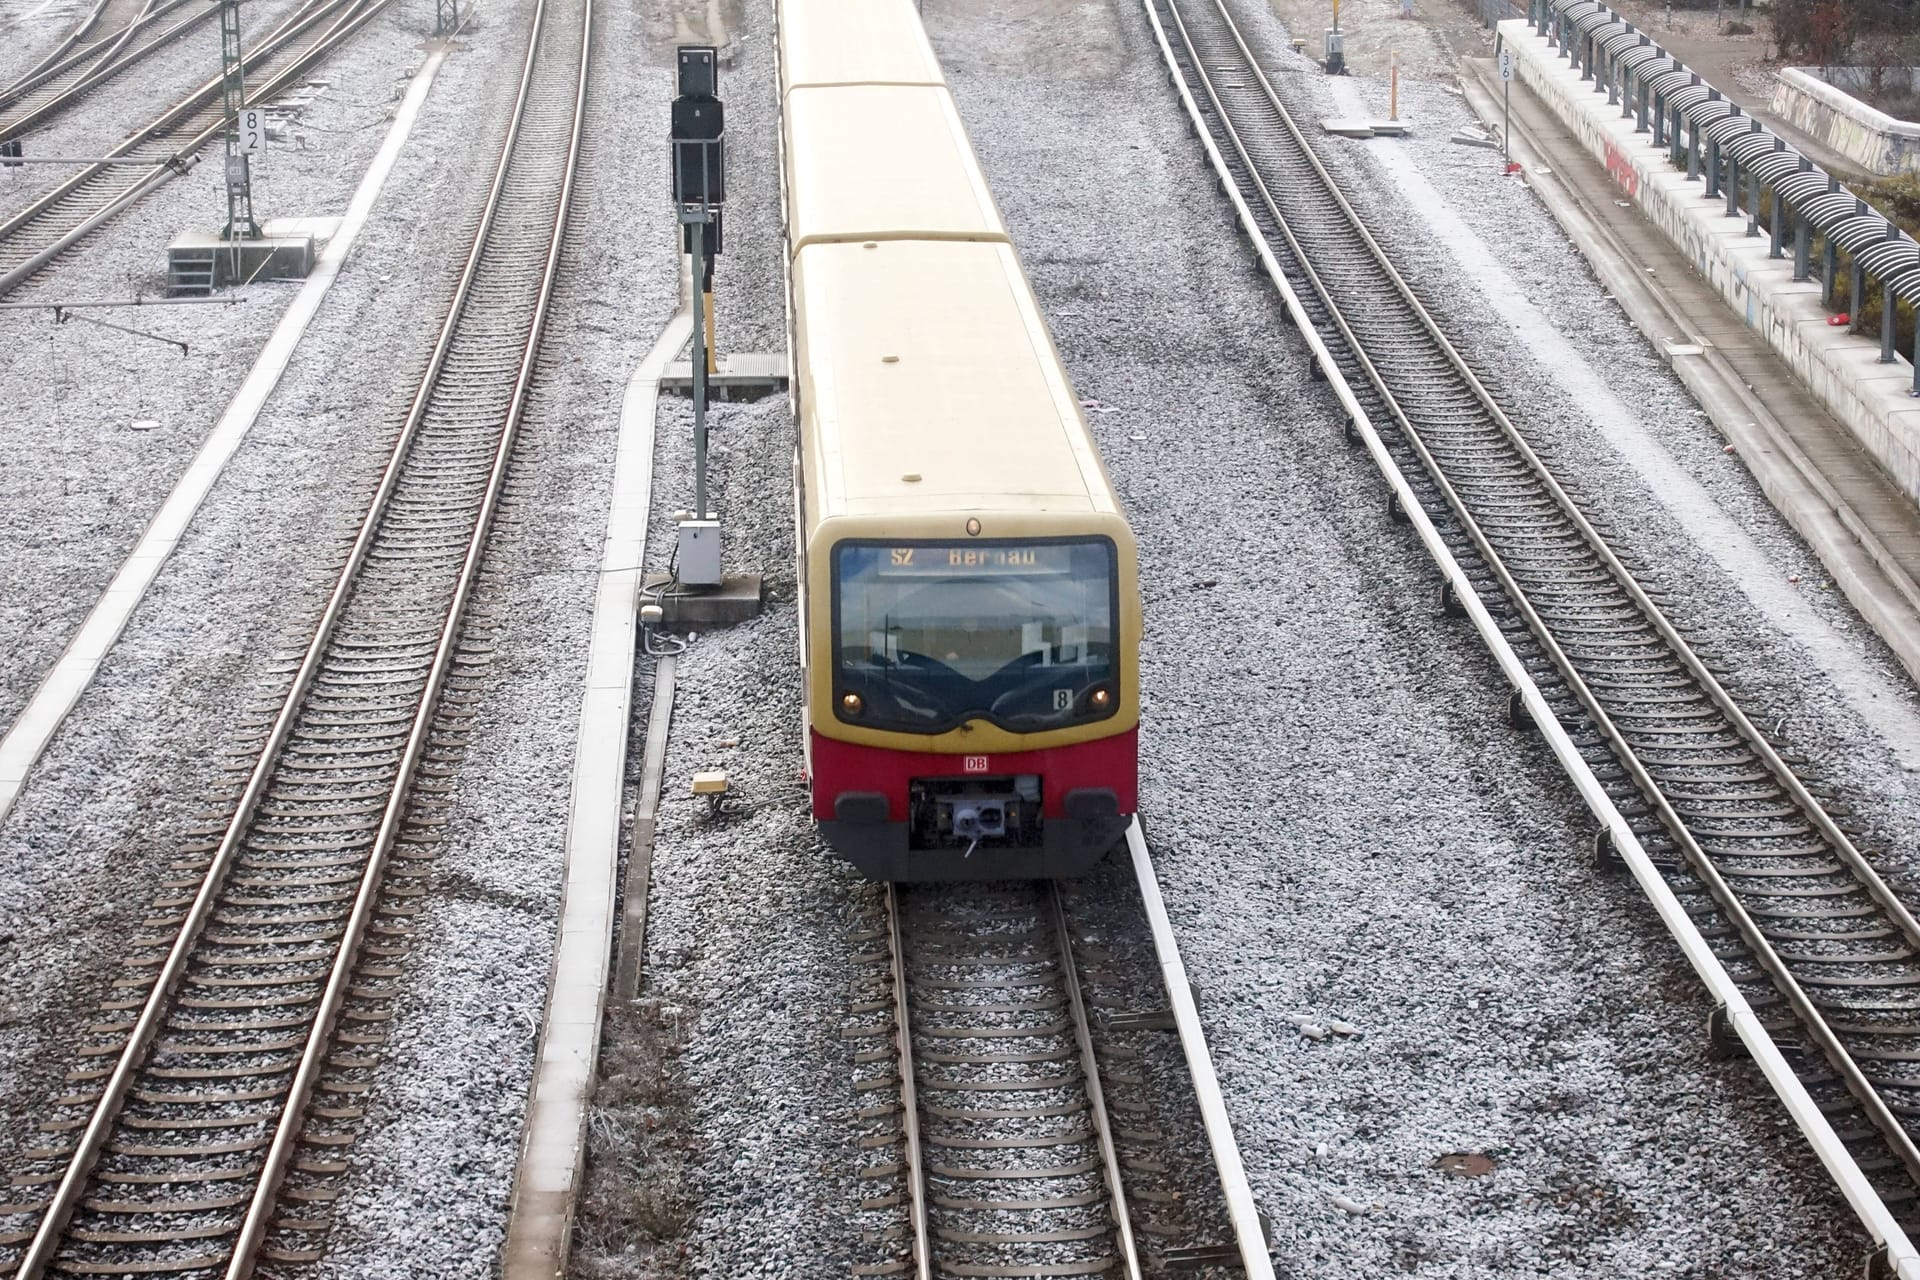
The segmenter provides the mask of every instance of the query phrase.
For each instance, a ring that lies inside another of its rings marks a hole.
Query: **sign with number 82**
[[[264,113],[258,108],[243,108],[238,112],[239,134],[239,148],[244,154],[257,155],[265,152],[266,128]]]

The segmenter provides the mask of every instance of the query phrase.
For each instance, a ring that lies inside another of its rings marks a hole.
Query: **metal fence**
[[[1500,21],[1511,19],[1526,19],[1528,15],[1527,9],[1508,0],[1475,0],[1476,7],[1486,26],[1491,28]]]

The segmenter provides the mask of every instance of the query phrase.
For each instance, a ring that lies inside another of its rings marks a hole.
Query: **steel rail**
[[[305,1110],[329,1047],[332,1031],[358,962],[358,952],[382,884],[387,862],[409,802],[409,785],[431,735],[441,693],[460,638],[467,605],[482,562],[532,384],[559,268],[580,155],[591,61],[593,26],[593,0],[582,0],[579,64],[562,183],[534,310],[484,494],[432,664],[373,847],[289,1096],[236,1244],[226,1280],[247,1280],[276,1205],[278,1186],[292,1157],[304,1119]],[[429,396],[452,343],[494,224],[511,169],[534,82],[534,68],[545,34],[546,0],[539,0],[520,88],[486,208],[458,293],[462,305],[449,314],[432,366],[436,373],[423,380],[408,426],[413,427],[425,418]]]
[[[97,65],[82,74],[74,86],[54,97],[57,103],[77,94],[112,70],[114,60],[138,31],[154,14],[152,7],[153,0],[145,0],[140,10],[131,21],[107,40],[92,43],[50,71],[48,75],[32,85],[25,86],[18,95],[10,91],[0,97],[0,103],[10,108],[18,99],[47,81],[87,61],[94,61]],[[26,126],[24,120],[16,119],[0,124],[0,137],[8,137],[23,132]]]
[[[1484,644],[1514,688],[1581,797],[1611,835],[1621,856],[1707,989],[1727,1009],[1728,1021],[1870,1234],[1884,1246],[1887,1263],[1901,1280],[1920,1280],[1920,1254],[1798,1076],[1640,842],[1638,834],[1553,711],[1551,705],[1420,502],[1277,259],[1188,86],[1153,0],[1143,0],[1143,9],[1165,60],[1170,80],[1213,170],[1261,264],[1365,448]],[[1145,843],[1130,835],[1137,860],[1145,855]],[[1223,125],[1226,118],[1209,86],[1210,102]]]
[[[483,216],[425,375],[343,568],[208,869],[66,1169],[14,1274],[16,1280],[38,1280],[44,1276],[121,1110],[216,903],[306,697],[322,667],[327,650],[399,481],[412,445],[424,421],[431,390],[445,366],[496,216],[527,96],[527,81],[538,47],[545,0],[540,1],[519,99]],[[431,674],[381,826],[374,861],[384,863],[406,795],[458,637],[459,624],[504,480],[506,465],[535,365],[537,348],[551,296],[579,150],[587,64],[584,47],[561,204],[526,350],[520,361],[509,416]],[[339,965],[354,960],[370,907],[369,884],[377,889],[379,878],[370,864],[326,991],[325,1016],[318,1018],[259,1186],[242,1227],[256,1243],[272,1201],[266,1172],[283,1172],[289,1142],[298,1129],[321,1049],[346,986]],[[250,1251],[236,1248],[228,1276],[243,1277],[252,1271]],[[585,22],[590,35],[591,0],[587,2]]]
[[[857,1270],[856,1274],[909,1274],[918,1280],[947,1275],[1014,1276],[1113,1274],[1124,1280],[1140,1280],[1143,1272],[1122,1178],[1122,1165],[1093,1042],[1092,1026],[1075,958],[1064,898],[1052,881],[1020,884],[1020,905],[1006,914],[1021,919],[1036,950],[1025,956],[996,953],[996,933],[969,939],[985,951],[949,955],[941,949],[960,940],[935,929],[927,964],[973,969],[1046,964],[1049,1001],[1035,1005],[1008,993],[1009,1004],[940,1003],[922,1006],[935,1012],[931,1025],[918,1030],[939,1044],[983,1036],[992,1046],[1017,1040],[1036,1044],[1033,1052],[998,1056],[1003,1050],[982,1048],[983,1058],[932,1052],[932,1063],[965,1063],[983,1070],[992,1082],[950,1080],[936,1070],[924,1080],[925,1091],[945,1095],[976,1089],[1038,1091],[1070,1089],[1076,1065],[1082,1101],[1063,1107],[970,1110],[961,1106],[929,1106],[929,1113],[960,1128],[926,1136],[921,1115],[922,1080],[915,1054],[914,979],[910,971],[901,887],[888,882],[883,888],[895,1060],[901,1096],[900,1171],[906,1183],[911,1259]],[[1085,1179],[1086,1190],[1000,1204],[935,1196],[932,1179],[1067,1177]],[[927,1164],[927,1150],[1048,1152],[1064,1143],[1086,1148],[1089,1157],[1061,1167],[956,1169]],[[1059,1223],[1062,1228],[934,1225],[933,1206],[994,1218],[998,1212],[1099,1212],[1102,1225]],[[976,1246],[1044,1246],[1099,1240],[1099,1258],[1038,1258],[1018,1262],[1002,1257],[962,1260],[935,1250],[935,1239],[961,1250]],[[1053,1025],[1014,1024],[980,1030],[969,1017],[1037,1008],[1065,1010]],[[993,1127],[997,1122],[1068,1116],[1083,1127],[1040,1135]],[[1009,981],[1017,991],[1034,984],[1034,978],[1001,976],[981,979],[927,979],[933,986],[998,991]],[[1018,1071],[1043,1061],[1068,1074],[1045,1080],[994,1075],[995,1064]],[[1061,1047],[1040,1050],[1038,1042],[1057,1042]],[[1050,952],[1041,940],[1043,933],[1052,936]],[[960,1016],[942,1024],[941,1012]],[[965,1126],[990,1125],[984,1134]]]
[[[383,10],[392,0],[322,0],[291,18],[249,56],[249,63],[274,57],[327,16],[341,10],[337,21],[304,50],[247,95],[251,104],[270,100]],[[152,167],[50,243],[0,275],[0,298],[13,291],[62,253],[112,219],[159,184],[185,170],[178,162],[221,134],[225,127],[224,118],[214,121],[164,157],[155,158]],[[0,224],[0,245],[108,171],[109,163],[105,160],[87,166]],[[212,80],[150,124],[124,140],[109,152],[109,159],[123,157],[210,107],[217,96],[220,83]]]
[[[1181,31],[1223,128],[1228,132],[1259,192],[1355,360],[1359,362],[1460,526],[1588,716],[1711,893],[1841,1079],[1916,1181],[1920,1181],[1920,1149],[1813,1003],[1660,788],[1543,619],[1441,467],[1348,322],[1338,299],[1293,231],[1219,100],[1203,58],[1180,20]],[[1916,949],[1920,949],[1920,926],[1755,728],[1560,486],[1415,296],[1314,153],[1274,91],[1221,0],[1210,0],[1228,27],[1250,71],[1322,184],[1331,205],[1354,231],[1386,279],[1502,433],[1608,573],[1759,758]],[[1179,21],[1179,0],[1163,0]]]
[[[82,21],[47,55],[0,91],[0,98],[9,97],[23,86],[32,87],[25,83],[41,76],[52,65],[59,62],[83,40],[86,35],[101,19],[113,0],[96,0],[95,4]]]
[[[1701,687],[1821,833],[1844,858],[1873,898],[1895,920],[1910,944],[1920,949],[1920,923],[1829,815],[1629,571],[1540,458],[1436,322],[1346,198],[1287,111],[1233,21],[1225,0],[1210,0],[1228,24],[1251,72],[1338,208],[1393,287],[1529,469],[1552,496],[1562,516],[1575,526],[1591,551],[1603,560],[1611,576]],[[1403,411],[1348,326],[1343,313],[1287,229],[1303,269],[1310,274],[1355,356],[1366,362],[1369,376],[1427,462],[1432,461]],[[1449,483],[1445,488],[1457,516],[1484,537]],[[1262,185],[1262,190],[1278,217],[1278,209]],[[1434,479],[1446,480],[1434,464]],[[1176,11],[1181,0],[1167,0]],[[1569,662],[1566,673],[1578,680]],[[1223,111],[1220,119],[1231,128]]]
[[[912,1264],[916,1280],[932,1280],[932,1259],[928,1221],[926,1171],[920,1129],[915,1066],[913,1056],[906,962],[897,885],[889,881],[885,887],[885,908],[888,925],[888,944],[893,977],[897,1063],[902,1112],[901,1133],[903,1172],[907,1185]]]
[[[127,156],[177,128],[218,100],[222,81],[216,77],[201,84],[145,125],[135,129],[105,154],[114,157]],[[257,71],[257,63],[276,54],[288,43],[320,19],[339,9],[351,9],[359,0],[311,0],[258,42],[245,58],[248,71]],[[75,175],[0,222],[0,241],[16,233],[25,223],[45,212],[54,202],[68,194],[91,174]],[[249,101],[258,101],[261,90],[249,93]]]
[[[1091,1028],[1073,953],[1063,895],[1058,881],[1046,882],[1052,923],[1056,934],[1063,985],[1067,995],[1095,1139],[1100,1151],[1109,1190],[1109,1209],[1113,1217],[1125,1280],[1141,1280],[1141,1268],[1122,1178],[1122,1170],[1105,1101],[1098,1062],[1093,1046]]]
[[[168,0],[159,7],[146,9],[115,36],[111,45],[95,44],[79,50],[28,83],[26,77],[0,94],[0,112],[10,111],[25,98],[60,77],[79,70],[79,76],[43,102],[11,118],[0,118],[0,141],[24,135],[108,79],[168,45],[175,38],[218,14],[218,4],[210,4],[155,34],[153,39],[121,56],[127,44],[145,28],[181,8],[202,0]]]

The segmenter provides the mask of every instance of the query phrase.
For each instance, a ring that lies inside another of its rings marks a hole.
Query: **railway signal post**
[[[694,414],[695,508],[678,520],[674,579],[682,586],[700,588],[715,597],[707,602],[720,609],[731,587],[750,589],[750,605],[743,617],[758,609],[759,578],[728,580],[722,574],[720,521],[707,502],[707,414],[713,362],[712,293],[715,261],[723,246],[722,208],[725,198],[724,107],[717,95],[718,50],[711,46],[689,46],[677,49],[678,95],[671,108],[672,183],[678,219],[694,276],[692,337],[689,367]],[[735,621],[732,609],[707,621]]]
[[[642,596],[657,598],[664,627],[730,625],[755,615],[760,607],[762,582],[758,573],[723,574],[720,519],[707,503],[707,412],[716,374],[713,357],[712,293],[716,256],[722,251],[725,192],[724,108],[717,95],[718,49],[707,45],[688,45],[677,48],[678,95],[671,106],[670,141],[672,194],[684,249],[693,262],[691,357],[685,366],[670,364],[660,386],[690,390],[694,411],[695,498],[693,511],[677,513],[673,573],[646,575]],[[722,396],[756,382],[769,382],[764,376],[742,379],[723,369],[719,380]],[[694,590],[667,591],[670,585]],[[784,386],[784,375],[772,386]]]
[[[691,518],[678,523],[677,577],[684,585],[712,587],[721,583],[720,532],[718,520],[708,508],[706,491],[708,379],[711,342],[710,319],[714,259],[720,251],[720,208],[725,198],[724,107],[717,96],[717,49],[711,46],[681,46],[677,52],[679,94],[671,107],[672,187],[686,251],[691,255],[694,276],[692,352],[695,464],[695,507]]]

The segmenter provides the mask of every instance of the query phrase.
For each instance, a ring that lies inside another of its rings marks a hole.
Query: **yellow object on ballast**
[[[729,788],[725,771],[707,771],[694,773],[692,781],[692,793],[696,796],[715,796],[725,794]]]

